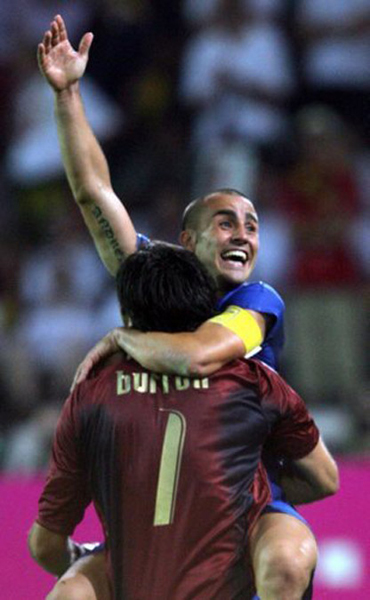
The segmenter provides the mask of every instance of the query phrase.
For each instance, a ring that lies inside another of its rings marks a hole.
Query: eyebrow
[[[236,218],[237,216],[235,211],[228,209],[221,209],[213,213],[212,218],[213,218],[219,215],[224,215]],[[253,222],[258,223],[258,218],[256,214],[254,213],[249,212],[245,214],[247,222],[249,220],[255,221]]]

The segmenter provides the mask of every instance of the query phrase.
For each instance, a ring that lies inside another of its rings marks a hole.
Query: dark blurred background
[[[369,348],[369,220],[370,156],[369,152],[370,6],[366,0],[215,0],[63,0],[0,0],[0,219],[2,224],[0,246],[0,468],[3,473],[32,473],[44,468],[58,411],[68,392],[76,366],[93,343],[110,328],[120,323],[113,282],[100,262],[68,188],[61,163],[53,115],[53,95],[37,69],[36,48],[52,17],[59,11],[64,17],[75,48],[82,34],[90,29],[95,35],[88,68],[82,87],[87,113],[108,158],[117,195],[126,203],[138,230],[156,238],[177,241],[182,210],[192,198],[218,187],[235,187],[251,195],[261,219],[261,249],[255,275],[276,287],[287,303],[286,344],[281,371],[304,397],[318,420],[328,444],[338,455],[370,455]]]

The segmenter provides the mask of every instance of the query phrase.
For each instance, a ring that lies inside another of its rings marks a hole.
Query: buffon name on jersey
[[[166,394],[170,392],[171,386],[177,391],[185,391],[190,388],[199,389],[209,389],[209,378],[192,378],[177,376],[173,376],[142,372],[125,373],[124,371],[118,370],[116,374],[117,385],[116,386],[117,395],[124,395],[132,392],[143,393],[155,393],[159,390]]]

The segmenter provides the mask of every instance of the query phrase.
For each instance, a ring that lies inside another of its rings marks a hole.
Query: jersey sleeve
[[[137,233],[136,250],[140,250],[147,247],[150,244],[151,240],[145,235],[141,233]]]
[[[252,310],[263,314],[269,317],[267,331],[263,342],[261,351],[255,356],[275,369],[279,369],[279,356],[284,344],[284,321],[285,305],[283,300],[276,290],[264,282],[256,282],[254,283],[246,283],[241,285],[224,296],[220,301],[218,305],[218,310],[225,310],[226,306],[233,305],[238,306],[247,310]]]
[[[64,535],[72,534],[77,524],[82,520],[86,507],[91,501],[91,494],[81,458],[81,449],[79,445],[79,440],[76,417],[76,408],[78,389],[67,399],[58,421],[53,442],[51,459],[45,485],[39,500],[37,520],[39,524],[52,531]]]
[[[261,402],[264,414],[268,424],[269,433],[263,451],[272,453],[276,456],[293,460],[298,460],[309,454],[315,447],[319,439],[319,431],[303,400],[275,371],[264,365],[260,365],[260,378]]]
[[[240,307],[273,316],[277,320],[281,320],[285,311],[285,305],[283,300],[276,290],[269,285],[263,282],[254,282],[256,283],[243,284],[223,297],[219,305],[219,309],[222,310],[227,306],[232,304]]]

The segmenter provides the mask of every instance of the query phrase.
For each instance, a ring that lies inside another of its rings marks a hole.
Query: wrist
[[[115,351],[126,350],[125,343],[131,338],[127,335],[128,329],[124,327],[118,327],[113,329],[110,335],[111,335],[110,342],[111,340],[112,350]]]
[[[79,79],[66,87],[62,89],[53,88],[53,89],[56,102],[59,104],[63,104],[69,102],[75,98],[80,98],[80,90]]]

